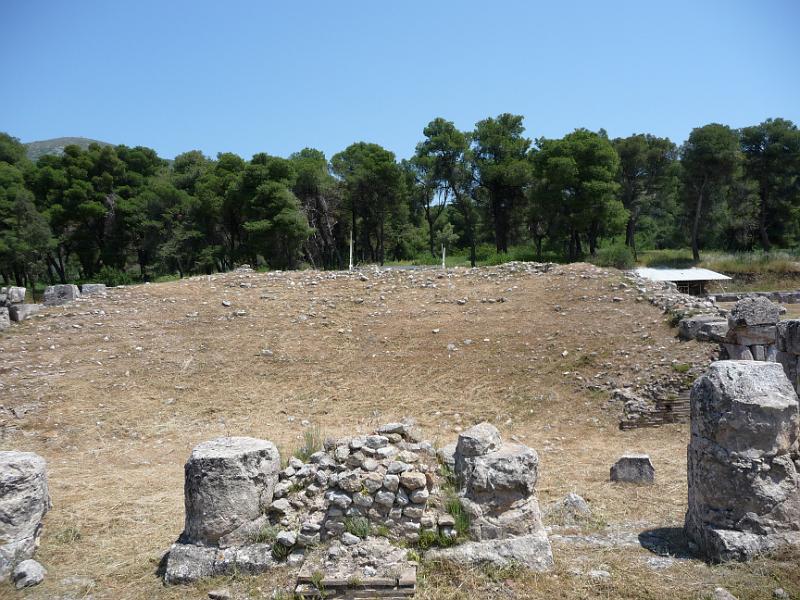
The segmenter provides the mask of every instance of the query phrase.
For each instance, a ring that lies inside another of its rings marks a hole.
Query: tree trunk
[[[703,200],[703,194],[701,190],[698,194],[691,234],[691,238],[692,252],[694,261],[699,261],[700,258],[699,253],[699,243],[698,239],[700,219]]]
[[[768,194],[766,185],[761,185],[759,224],[759,229],[762,247],[765,251],[769,252],[771,249],[771,243],[768,236],[767,227]]]

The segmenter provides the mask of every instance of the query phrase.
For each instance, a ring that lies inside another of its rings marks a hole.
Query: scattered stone
[[[718,587],[713,590],[712,596],[713,600],[739,600],[735,596],[731,594],[728,590],[722,587]]]
[[[209,600],[231,600],[232,597],[231,592],[227,589],[216,589],[208,592],[208,596]]]
[[[43,581],[46,571],[42,565],[36,561],[31,559],[20,561],[13,570],[11,577],[17,589],[20,589],[37,585]]]
[[[654,483],[655,470],[648,454],[629,453],[624,455],[611,467],[610,474],[611,481],[620,482],[650,484]]]

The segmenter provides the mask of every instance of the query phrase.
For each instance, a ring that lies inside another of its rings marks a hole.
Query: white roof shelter
[[[689,282],[712,281],[722,281],[732,279],[729,276],[706,269],[700,268],[678,269],[660,269],[656,268],[640,267],[635,270],[636,274],[647,279],[656,281]]]

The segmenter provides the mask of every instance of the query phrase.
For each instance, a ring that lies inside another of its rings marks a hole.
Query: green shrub
[[[593,263],[602,267],[611,267],[619,269],[632,269],[635,265],[635,261],[633,253],[630,247],[618,243],[598,249],[596,256],[592,260]]]
[[[92,283],[103,283],[110,287],[121,285],[129,285],[135,281],[130,274],[123,270],[112,268],[113,267],[103,266],[94,277],[90,278]]]
[[[272,543],[275,541],[278,531],[277,527],[267,524],[258,531],[253,535],[251,541],[254,543]]]
[[[470,525],[470,516],[464,509],[458,497],[452,496],[446,500],[446,511],[454,518],[455,524],[454,529],[455,529],[459,537],[465,537],[468,533]]]
[[[271,552],[272,556],[276,561],[281,562],[285,560],[288,557],[292,550],[293,549],[280,543],[276,541],[272,543]]]
[[[350,517],[345,520],[345,530],[353,535],[362,538],[368,537],[371,529],[369,521],[366,517],[359,516]]]
[[[313,454],[323,449],[323,443],[324,439],[318,426],[307,428],[302,436],[304,436],[303,445],[294,451],[294,456],[304,462],[307,462]]]

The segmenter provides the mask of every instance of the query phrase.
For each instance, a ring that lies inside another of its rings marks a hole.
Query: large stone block
[[[447,549],[427,551],[425,558],[432,561],[445,560],[469,567],[483,566],[504,567],[515,565],[520,565],[535,571],[546,571],[553,567],[553,557],[550,543],[544,530],[538,532],[513,538],[476,542],[467,542]]]
[[[775,325],[756,325],[747,327],[738,327],[729,329],[725,339],[730,342],[746,346],[776,344],[776,334],[777,330]]]
[[[32,452],[0,451],[0,580],[8,576],[16,564],[24,560],[32,558],[39,544],[43,517],[51,506],[46,475],[46,464],[43,458]]]
[[[47,287],[44,292],[44,297],[43,301],[46,306],[54,306],[64,304],[74,300],[80,297],[80,292],[77,286],[72,284],[61,284]]]
[[[727,322],[724,317],[714,314],[699,314],[693,316],[682,318],[678,324],[678,335],[680,339],[689,340],[700,339],[700,333],[704,325],[712,323],[718,324],[717,330],[724,324],[724,328],[727,332]]]
[[[696,381],[691,391],[691,437],[687,452],[688,504],[685,526],[687,534],[705,557],[713,561],[749,558],[767,548],[772,548],[791,532],[797,532],[800,521],[800,485],[798,441],[800,434],[800,416],[797,397],[780,364],[768,362],[736,361],[719,361],[711,365],[705,374]]]
[[[245,523],[257,518],[268,509],[273,499],[273,493],[280,469],[280,457],[277,449],[272,442],[246,437],[224,437],[201,443],[195,447],[185,466],[185,526],[182,542],[215,546],[221,537],[233,531]]]
[[[773,325],[778,322],[780,315],[781,307],[768,299],[763,297],[747,297],[737,302],[730,312],[728,317],[729,327],[732,329],[739,327],[750,327],[762,325]]]
[[[106,294],[107,290],[106,284],[98,283],[89,283],[81,285],[81,296],[102,295]]]
[[[779,351],[800,355],[800,320],[786,320],[778,323],[777,328],[777,345]]]
[[[39,312],[43,306],[39,304],[17,304],[12,306],[8,309],[11,320],[16,322],[20,322]]]
[[[6,307],[0,307],[0,330],[7,329],[11,325],[10,318],[9,309]]]
[[[6,292],[7,296],[7,302],[9,305],[22,303],[25,301],[26,291],[26,287],[16,287],[12,286],[12,287],[7,288]]]

